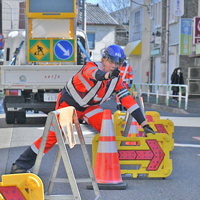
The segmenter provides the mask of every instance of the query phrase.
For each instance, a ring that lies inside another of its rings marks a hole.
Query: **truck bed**
[[[1,66],[1,89],[24,89],[22,90],[29,89],[33,89],[31,90],[36,91],[39,89],[62,89],[63,87],[70,78],[77,72],[82,68],[82,65],[53,65],[55,66],[47,65],[24,65],[22,66],[14,65],[12,66]]]

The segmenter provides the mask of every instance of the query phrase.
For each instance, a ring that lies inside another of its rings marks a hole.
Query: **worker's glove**
[[[132,85],[133,84],[128,84],[128,88],[130,89]]]
[[[144,131],[144,135],[147,136],[147,133],[150,133],[155,134],[155,131],[147,124],[142,127]]]
[[[110,71],[108,78],[111,79],[112,79],[119,76],[120,72],[117,66],[111,73]]]

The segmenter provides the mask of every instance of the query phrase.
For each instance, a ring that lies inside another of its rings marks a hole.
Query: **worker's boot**
[[[13,162],[11,169],[10,174],[25,173],[29,173],[31,172],[21,167],[14,163]]]
[[[10,172],[11,174],[18,173],[26,173],[30,172],[27,170],[30,169],[35,163],[35,162],[37,155],[31,148],[32,147],[27,147],[29,148],[25,150],[20,156],[13,164],[11,168],[11,172]]]

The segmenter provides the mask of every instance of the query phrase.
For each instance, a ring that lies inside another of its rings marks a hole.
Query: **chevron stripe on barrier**
[[[25,173],[23,174],[18,174],[2,175],[2,182],[0,182],[0,196],[4,197],[3,198],[3,200],[20,200],[44,200],[44,195],[43,184],[40,178],[37,176],[33,174],[29,173]]]
[[[145,114],[147,122],[157,122],[155,121],[160,119],[160,114],[158,112],[154,111],[146,111]]]
[[[153,120],[154,118],[155,122],[148,122],[148,123],[153,129],[156,133],[165,133],[169,135],[172,141],[171,144],[170,151],[172,151],[174,147],[174,141],[173,137],[174,129],[174,125],[172,121],[168,119],[159,119],[160,117],[159,113],[155,111],[146,111],[146,114],[150,115],[151,113]],[[125,112],[116,111],[113,116],[113,124],[116,136],[122,136],[123,134],[125,123],[124,118],[126,114]],[[143,134],[143,130],[139,125],[139,135],[142,136]],[[117,141],[117,145],[119,145],[122,143],[119,141]]]
[[[171,147],[169,149],[171,152],[174,148],[174,141],[173,137],[174,129],[174,125],[172,121],[168,119],[160,119],[153,122],[148,122],[148,123],[151,127],[156,133],[164,133],[169,135],[171,140]],[[139,130],[139,134],[141,135],[143,134],[143,130],[141,127]]]
[[[116,141],[118,145],[122,142],[137,142],[140,146],[123,146],[117,145],[120,166],[121,170],[121,174],[132,174],[132,178],[137,178],[139,174],[147,174],[149,178],[163,178],[167,177],[171,174],[172,170],[172,161],[170,158],[170,149],[172,140],[169,135],[163,133],[159,134],[148,134],[147,137],[136,137],[136,134],[132,134],[131,137],[116,136]],[[92,145],[93,163],[93,167],[94,167],[96,156],[99,137],[99,133],[93,139]]]

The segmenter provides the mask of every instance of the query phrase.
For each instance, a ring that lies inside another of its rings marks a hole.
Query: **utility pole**
[[[0,33],[2,33],[2,0],[0,0]]]
[[[160,71],[161,75],[160,80],[160,84],[167,84],[167,69],[169,60],[168,57],[169,46],[168,45],[168,25],[168,11],[167,13],[168,6],[167,8],[168,3],[166,2],[169,0],[162,0],[162,25],[161,42],[161,56]],[[161,94],[166,94],[167,90],[166,91],[166,87],[161,87],[160,90]],[[166,102],[166,98],[165,96],[161,96],[160,99],[160,103],[164,103]]]
[[[86,33],[86,7],[85,0],[82,0],[82,31],[83,29]]]

